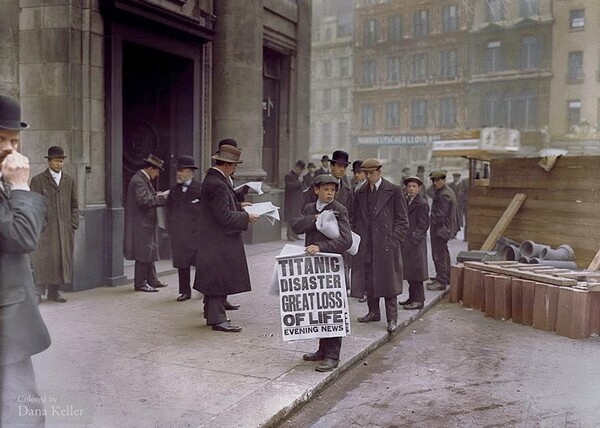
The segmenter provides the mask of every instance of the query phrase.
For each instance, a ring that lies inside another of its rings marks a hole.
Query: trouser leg
[[[379,298],[374,296],[373,270],[372,264],[369,263],[365,265],[365,290],[367,298],[368,310],[369,311],[380,315]]]
[[[409,300],[412,302],[422,303],[425,301],[424,290],[424,286],[423,281],[417,281],[409,280]]]
[[[153,286],[160,282],[157,275],[155,264],[154,262],[150,262],[148,267],[147,276],[147,281],[149,285]]]
[[[179,294],[184,294],[191,295],[191,291],[190,280],[191,276],[190,272],[190,268],[178,268]]]
[[[392,297],[385,297],[386,319],[387,322],[392,321],[397,321],[398,317],[397,311],[398,311],[397,299],[397,295]]]
[[[139,288],[144,287],[145,283],[148,278],[149,263],[136,260],[134,270],[134,287]]]
[[[28,357],[20,361],[6,365],[0,365],[0,427],[44,427],[45,423],[44,411],[44,407],[39,395],[34,374],[31,358]]]
[[[319,340],[319,353],[323,354],[324,358],[329,358],[335,360],[339,360],[342,342],[342,337],[333,337],[331,338],[323,338]]]
[[[207,324],[212,325],[221,323],[227,321],[225,306],[226,296],[205,296],[205,315],[207,322]]]
[[[49,284],[47,286],[48,295],[51,295],[60,291],[60,289],[61,285]]]
[[[431,239],[432,255],[436,271],[436,278],[439,283],[443,285],[448,285],[450,264],[450,258],[448,248],[448,241],[442,239],[434,235],[435,231],[432,234]]]

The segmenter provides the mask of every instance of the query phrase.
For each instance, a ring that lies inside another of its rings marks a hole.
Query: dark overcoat
[[[357,255],[352,258],[352,285],[351,292],[353,297],[362,298],[365,293],[365,263],[367,259],[367,247],[370,239],[373,251],[372,255],[374,290],[374,297],[392,297],[402,293],[403,270],[401,254],[401,246],[404,241],[408,227],[407,207],[404,195],[400,187],[383,179],[377,192],[374,214],[370,217],[367,207],[367,192],[371,190],[367,182],[355,193],[354,206],[354,214],[351,218],[352,230],[361,236],[361,241]],[[370,218],[373,220],[371,234],[368,233]]]
[[[197,225],[199,220],[200,212],[201,183],[197,179],[192,179],[187,191],[183,193],[183,186],[178,184],[172,187],[170,190],[166,205],[166,221],[167,231],[170,235],[171,253],[173,266],[177,268],[189,268],[194,262],[195,252],[199,244],[199,240],[195,239],[197,234]]]
[[[435,192],[431,209],[430,223],[431,225],[431,235],[436,236],[447,241],[453,238],[460,229],[459,223],[457,201],[454,193],[448,185],[445,185]]]
[[[50,346],[50,336],[36,304],[33,278],[29,254],[36,248],[46,213],[46,199],[33,191],[13,190],[9,196],[0,188],[0,365],[8,365],[22,360],[42,351]]]
[[[335,215],[338,222],[338,227],[341,235],[335,239],[331,239],[326,236],[316,229],[316,219],[315,215],[319,213],[316,208],[316,203],[310,204],[303,207],[302,214],[295,219],[290,221],[290,226],[296,234],[300,234],[305,233],[305,245],[318,245],[321,252],[344,254],[347,249],[351,247],[352,241],[351,229],[349,223],[348,212],[345,207],[335,200],[325,206],[323,210],[332,210],[337,211]]]
[[[198,225],[198,231],[203,243],[197,251],[196,266],[196,274],[193,288],[198,291],[209,296],[222,296],[251,291],[251,286],[246,256],[241,233],[248,229],[248,213],[242,210],[241,205],[236,199],[234,192],[227,178],[215,168],[211,168],[207,173],[202,184],[201,195],[200,217]]]
[[[429,278],[428,273],[427,242],[426,238],[429,227],[429,205],[422,193],[418,193],[412,201],[408,205],[408,215],[409,225],[406,238],[402,246],[403,274],[405,280],[420,281],[424,281]]]
[[[126,259],[144,262],[153,262],[159,260],[158,244],[157,239],[157,215],[156,208],[166,204],[166,197],[157,195],[151,182],[145,174],[140,170],[134,174],[128,184],[126,200],[125,213],[124,252]]]
[[[39,240],[36,251],[32,253],[31,258],[34,269],[35,277],[38,283],[56,285],[72,283],[74,236],[75,231],[79,226],[79,209],[76,183],[74,179],[63,171],[59,185],[57,186],[48,168],[45,171],[33,177],[30,186],[31,190],[46,197],[48,206],[45,226]]]
[[[303,182],[299,181],[299,175],[293,170],[285,176],[284,212],[284,220],[289,221],[300,215],[303,204]]]

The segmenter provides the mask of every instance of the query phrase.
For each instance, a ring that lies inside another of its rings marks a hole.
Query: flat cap
[[[403,179],[403,182],[405,185],[409,183],[410,182],[414,182],[418,184],[419,185],[423,185],[423,183],[421,179],[419,177],[415,176],[410,176]]]
[[[327,184],[331,183],[336,185],[336,187],[339,186],[339,180],[332,175],[330,174],[323,174],[319,175],[314,179],[313,184],[316,188],[323,184]]]
[[[435,170],[430,173],[429,176],[432,179],[437,179],[442,178],[440,179],[445,179],[447,175],[447,171],[445,170]]]
[[[378,159],[374,158],[367,158],[361,165],[361,169],[364,171],[371,171],[379,169],[382,167],[382,164]]]

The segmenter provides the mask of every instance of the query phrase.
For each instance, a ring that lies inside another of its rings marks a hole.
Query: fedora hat
[[[419,185],[423,185],[423,183],[421,179],[419,177],[415,176],[410,176],[403,179],[403,183],[406,185],[410,182],[414,182],[418,184]]]
[[[190,169],[198,169],[198,166],[195,165],[195,161],[193,157],[187,155],[183,155],[178,158],[177,163],[178,164],[174,167],[177,169],[189,168]]]
[[[19,130],[28,128],[27,124],[21,121],[21,108],[19,102],[13,98],[5,95],[0,95],[0,128],[11,130]]]
[[[349,160],[349,156],[347,152],[341,150],[337,150],[333,152],[332,157],[329,161],[333,163],[338,163],[346,165],[350,164]]]
[[[143,160],[145,162],[151,166],[153,166],[158,168],[162,171],[164,171],[164,161],[156,156],[152,154],[149,154],[147,158]]]
[[[64,151],[62,147],[58,146],[52,146],[48,148],[47,156],[45,156],[46,159],[63,158],[63,159],[67,157],[64,153]]]
[[[223,145],[228,145],[236,147],[238,147],[238,144],[236,140],[231,138],[227,138],[219,141],[218,146],[219,150]]]
[[[244,162],[240,160],[241,154],[241,150],[236,147],[226,144],[221,146],[217,154],[213,155],[211,159],[217,160],[228,163],[241,163]]]
[[[329,159],[328,155],[323,155],[321,159],[321,162],[329,161]]]
[[[378,159],[374,158],[369,158],[364,161],[361,165],[361,170],[364,171],[374,171],[380,169],[382,166],[382,164]]]

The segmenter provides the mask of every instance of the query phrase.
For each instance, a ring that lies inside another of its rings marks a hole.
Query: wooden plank
[[[498,238],[502,235],[513,218],[525,200],[526,195],[522,193],[517,193],[494,228],[481,248],[481,250],[488,251],[492,250],[494,247]]]
[[[487,265],[481,262],[464,262],[464,265],[472,269],[477,269],[490,272],[536,281],[561,286],[565,286],[569,287],[577,285],[577,280],[570,278],[564,278],[541,273],[537,273],[493,265]]]
[[[598,250],[595,256],[592,260],[587,270],[592,271],[596,271],[600,265],[600,250]]]
[[[555,277],[556,276],[571,278],[600,278],[600,272],[582,271],[569,271],[571,272],[561,273],[554,273]]]

